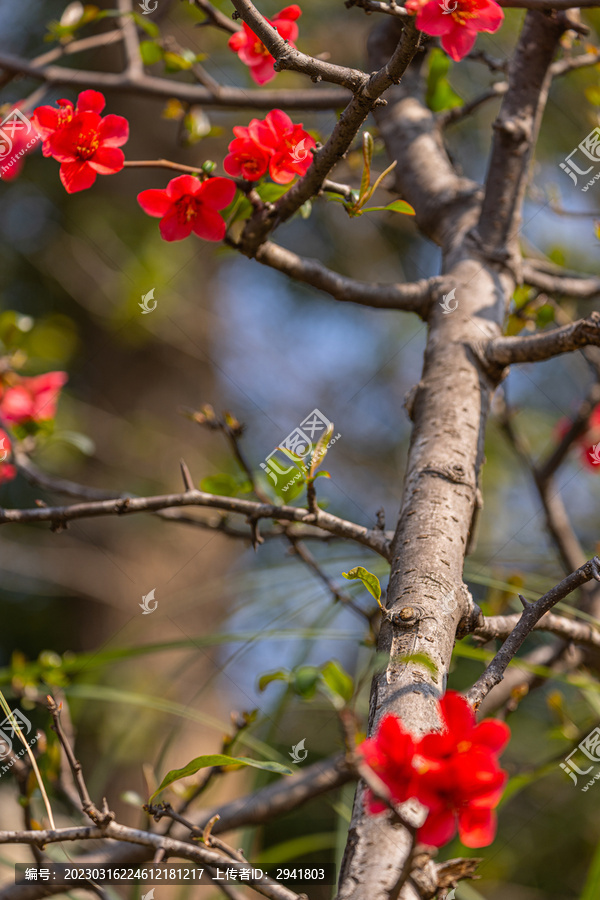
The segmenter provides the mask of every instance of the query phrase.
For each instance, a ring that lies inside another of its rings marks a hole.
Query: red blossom
[[[417,14],[416,23],[417,28],[430,35],[441,36],[441,45],[453,60],[458,61],[464,58],[472,49],[478,32],[496,32],[504,19],[503,9],[493,0],[443,0],[407,0],[405,6],[407,10]]]
[[[499,802],[507,775],[500,769],[497,758],[510,736],[509,727],[499,720],[489,719],[476,725],[475,714],[467,701],[456,692],[448,690],[438,706],[443,730],[425,735],[417,744],[403,728],[401,721],[391,714],[383,719],[375,736],[364,742],[360,749],[367,763],[387,786],[394,801],[398,803],[415,796],[429,810],[426,820],[419,830],[418,839],[424,843],[439,847],[451,840],[458,829],[462,843],[471,848],[486,846],[492,842],[496,829],[495,808]],[[367,793],[368,811],[375,813],[385,810],[385,805]]]
[[[51,106],[41,106],[36,109],[32,117],[32,121],[38,133],[43,139],[42,151],[44,156],[48,157],[52,155],[50,144],[50,138],[58,131],[70,124],[76,114],[87,112],[101,113],[107,103],[102,93],[92,90],[87,90],[80,93],[75,107],[70,100],[64,99],[58,100],[58,108]]]
[[[137,198],[142,208],[148,215],[161,218],[159,226],[162,238],[167,241],[181,240],[189,236],[192,231],[198,236],[208,241],[221,241],[225,235],[226,227],[224,219],[217,213],[232,202],[236,189],[235,183],[225,178],[217,177],[202,181],[190,175],[182,175],[170,181],[165,190],[149,189],[141,192]]]
[[[0,177],[6,181],[14,180],[21,172],[24,162],[24,157],[33,150],[39,141],[39,135],[32,121],[22,112],[20,107],[23,101],[18,101],[2,119],[0,123]]]
[[[473,709],[461,695],[449,690],[439,703],[443,730],[424,736],[416,748],[418,773],[416,796],[431,811],[419,832],[419,841],[441,847],[455,835],[457,824],[461,841],[468,847],[475,848],[489,845],[494,839],[496,828],[495,808],[500,800],[507,776],[496,760],[511,736],[507,724],[490,718],[477,725]]]
[[[2,420],[13,425],[19,425],[29,421],[41,422],[54,418],[60,392],[68,377],[66,373],[61,371],[55,371],[32,377],[24,377],[11,373],[8,377],[8,382],[4,387],[0,387],[0,416]]]
[[[302,124],[294,124],[288,115],[281,110],[275,109],[268,113],[264,120],[253,119],[247,127],[236,126],[233,130],[236,138],[229,146],[229,155],[225,158],[224,167],[229,174],[246,178],[250,180],[257,180],[264,175],[268,167],[271,178],[278,184],[288,184],[298,175],[304,175],[312,163],[313,158],[312,151],[316,146],[314,139],[304,130]]]
[[[12,480],[16,477],[17,471],[14,465],[5,462],[11,452],[12,448],[10,440],[7,434],[4,430],[0,429],[0,485],[4,482]]]
[[[260,86],[275,78],[274,59],[265,46],[244,21],[241,30],[232,35],[227,43],[231,50],[237,53],[242,62],[249,66],[252,79]],[[295,22],[303,13],[298,5],[293,4],[280,11],[274,19],[266,19],[277,31],[280,37],[287,41],[293,47],[298,35],[298,27]]]
[[[399,804],[414,795],[414,781],[416,773],[412,764],[415,751],[415,743],[411,735],[403,729],[400,719],[389,713],[382,720],[375,736],[364,741],[360,747],[360,751],[368,764],[389,789],[393,800]],[[366,799],[369,811],[373,813],[383,812],[386,808],[385,804],[368,791]]]
[[[61,163],[60,174],[61,181],[69,194],[89,188],[94,184],[97,174],[105,175],[118,173],[123,167],[124,161],[123,151],[119,149],[129,138],[128,121],[123,117],[111,114],[103,118],[97,113],[90,110],[75,114],[69,123],[55,131],[48,139],[50,154]]]

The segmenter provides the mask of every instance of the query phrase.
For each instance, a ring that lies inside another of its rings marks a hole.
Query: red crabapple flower
[[[68,125],[77,113],[92,112],[100,114],[106,105],[106,100],[102,93],[92,90],[87,90],[80,93],[75,108],[71,101],[66,99],[58,100],[58,108],[51,106],[41,106],[36,108],[32,117],[32,121],[38,133],[42,137],[43,143],[42,148],[44,157],[51,156],[50,139],[55,133]]]
[[[238,54],[240,60],[249,66],[252,79],[260,86],[275,78],[274,59],[263,43],[244,21],[241,30],[232,35],[228,42],[229,49]],[[275,18],[271,20],[265,17],[267,22],[276,29],[280,37],[287,41],[291,46],[295,47],[294,41],[298,38],[298,27],[295,22],[303,13],[298,5],[293,4],[280,11]]]
[[[428,734],[411,746],[412,738],[404,732],[400,721],[392,715],[384,718],[375,737],[367,740],[360,748],[367,762],[387,785],[395,801],[415,797],[430,811],[418,832],[419,841],[439,848],[452,839],[457,829],[464,845],[471,848],[487,846],[493,841],[496,830],[495,808],[499,801],[507,778],[497,759],[511,735],[508,726],[499,720],[487,719],[476,725],[475,714],[467,701],[455,691],[448,691],[438,705],[443,731]],[[370,812],[384,811],[385,805],[367,796],[367,805]]]
[[[417,28],[432,36],[441,36],[441,43],[443,48],[453,60],[460,61],[472,50],[478,32],[496,33],[504,18],[503,9],[493,0],[442,0],[406,0],[405,6],[407,10],[417,14],[416,23]]]
[[[15,466],[4,461],[10,453],[12,448],[10,440],[6,432],[0,429],[0,484],[6,481],[12,480],[16,477],[17,471]]]
[[[0,385],[0,418],[9,425],[20,425],[28,421],[40,422],[50,420],[55,417],[59,394],[68,377],[66,373],[61,371],[55,371],[32,377],[24,377],[11,373],[6,376],[4,386]]]
[[[199,237],[211,241],[221,241],[225,235],[226,223],[218,211],[228,206],[233,200],[236,190],[236,184],[227,178],[216,177],[203,181],[189,175],[182,175],[171,180],[165,190],[149,189],[141,192],[137,198],[141,207],[148,215],[161,218],[159,227],[162,238],[166,241],[177,241],[188,237],[192,231]]]
[[[21,110],[20,106],[25,102],[19,100],[2,118],[0,125],[0,177],[5,181],[11,181],[19,175],[24,163],[24,157],[34,149],[40,138],[34,125]]]
[[[302,124],[294,124],[288,115],[281,110],[275,109],[268,113],[264,120],[253,119],[247,127],[236,126],[233,130],[236,138],[229,146],[229,154],[224,161],[224,168],[230,175],[241,176],[250,180],[257,180],[265,174],[267,166],[271,177],[277,184],[289,184],[297,175],[303,176],[313,162],[312,150],[316,148],[315,140],[303,129]]]

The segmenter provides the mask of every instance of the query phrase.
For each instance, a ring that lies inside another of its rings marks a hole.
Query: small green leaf
[[[381,206],[367,207],[363,208],[362,212],[377,211],[390,211],[408,215],[415,215],[415,211],[412,206],[405,201],[399,200],[385,206]]]
[[[147,19],[147,17],[135,11],[133,11],[132,16],[137,25],[143,29],[150,37],[155,38],[160,37],[160,30],[157,24],[151,20]]]
[[[432,111],[437,112],[450,108],[463,105],[463,101],[459,95],[455,93],[450,85],[447,77],[452,65],[451,60],[440,48],[434,48],[429,55],[429,67],[426,91],[426,104]]]
[[[154,41],[150,40],[140,41],[140,51],[144,65],[152,65],[163,59],[163,49]]]
[[[536,311],[536,324],[538,328],[542,328],[555,321],[555,308],[550,304],[544,304]]]
[[[205,492],[222,496],[234,497],[242,493],[249,493],[252,489],[250,482],[243,476],[235,476],[224,473],[215,476],[204,478],[200,483],[200,489]]]
[[[182,54],[178,54],[168,50],[164,55],[165,72],[170,73],[174,73],[180,71],[188,70],[192,67],[194,60],[191,60]]]
[[[327,453],[327,446],[333,434],[334,426],[332,422],[319,438],[312,455],[310,470],[310,476],[314,476],[320,464],[324,459]]]
[[[372,160],[374,148],[374,142],[370,133],[365,131],[363,135],[363,147],[362,145],[364,167],[361,182],[359,197],[363,197],[366,193],[370,184],[370,177]]]
[[[265,761],[246,758],[238,758],[220,754],[198,756],[183,768],[171,770],[166,774],[158,789],[150,796],[150,802],[163,790],[171,784],[178,780],[193,775],[203,768],[217,766],[233,766],[242,767],[247,766],[281,774],[292,775],[292,770],[288,767],[273,761]]]
[[[267,673],[259,678],[258,687],[260,692],[264,691],[268,685],[275,681],[283,681],[289,684],[290,676],[289,670],[278,670],[274,672]]]
[[[266,182],[259,185],[256,189],[259,196],[266,202],[274,202],[289,190],[290,185],[282,185]]]
[[[337,660],[330,660],[321,669],[323,680],[332,692],[343,700],[344,704],[349,702],[352,698],[354,693],[354,682],[352,678]]]
[[[437,675],[438,669],[435,663],[427,654],[420,652],[416,653],[403,655],[396,657],[397,661],[403,664],[408,664],[413,663],[421,665],[428,669],[433,675]]]
[[[312,203],[310,200],[306,200],[298,210],[301,217],[306,220],[310,217],[312,210]]]
[[[314,695],[316,691],[321,674],[317,668],[313,666],[302,666],[293,671],[293,687],[296,692],[305,699],[311,699]]]
[[[381,588],[379,580],[376,576],[361,566],[356,566],[347,573],[342,573],[343,577],[349,580],[360,580],[375,599],[379,602],[381,595]]]

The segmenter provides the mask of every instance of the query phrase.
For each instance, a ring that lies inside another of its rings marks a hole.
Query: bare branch
[[[132,17],[133,6],[132,5],[132,0],[118,0],[118,8],[121,14],[119,18],[119,23],[123,33],[123,37],[127,61],[126,73],[132,80],[136,80],[144,75],[144,67],[140,51],[136,25]]]
[[[551,81],[550,67],[561,36],[566,28],[565,24],[540,12],[528,12],[509,71],[509,88],[494,126],[495,132],[478,229],[478,233],[485,248],[508,257],[507,242],[513,240],[519,226],[529,161],[537,136]]]
[[[586,53],[573,57],[567,57],[552,64],[550,68],[553,77],[559,76],[580,68],[597,65],[600,61],[600,51],[597,52]]]
[[[70,521],[85,518],[93,518],[112,515],[118,516],[141,512],[153,512],[177,507],[198,506],[235,512],[255,520],[266,518],[315,525],[324,531],[343,537],[355,540],[387,558],[388,550],[388,540],[380,530],[367,528],[337,517],[319,509],[315,514],[301,508],[268,504],[237,498],[223,497],[195,490],[182,493],[144,497],[128,497],[78,503],[70,506],[27,509],[0,509],[0,524],[12,522],[51,522],[56,529]]]
[[[564,617],[547,612],[534,626],[533,630],[551,633],[564,640],[592,648],[600,648],[600,630],[595,626],[589,623],[571,620]],[[516,613],[510,615],[485,617],[483,625],[479,626],[474,630],[473,635],[484,640],[500,639],[506,640],[520,621],[521,614]]]
[[[582,276],[575,273],[564,272],[551,264],[545,265],[542,261],[532,260],[524,260],[522,275],[524,282],[548,293],[556,296],[568,297],[576,299],[595,299],[600,297],[600,277],[594,276]]]
[[[491,88],[461,106],[453,107],[437,114],[436,119],[438,125],[442,128],[461,120],[470,115],[491,100],[496,99],[504,95],[508,89],[508,83],[504,81],[500,81],[493,84]]]
[[[519,617],[517,624],[478,680],[466,694],[467,699],[477,708],[492,688],[502,680],[507,667],[539,620],[558,602],[562,600],[583,584],[593,579],[600,580],[600,559],[594,557],[550,590],[534,603],[528,605]]]
[[[494,366],[503,367],[522,362],[535,362],[549,359],[562,353],[571,352],[589,345],[600,346],[600,312],[594,311],[589,317],[555,329],[527,336],[502,336],[489,341],[484,351],[486,360]]]
[[[198,23],[200,27],[209,24],[230,34],[235,33],[239,30],[240,26],[219,10],[208,0],[191,0],[189,1],[205,14],[207,18],[204,22]]]
[[[411,14],[403,7],[397,4],[395,0],[390,0],[390,2],[383,2],[383,0],[346,0],[345,5],[348,8],[356,7],[361,8],[368,13],[375,12],[387,14],[399,18],[405,18]]]
[[[347,91],[335,89],[297,90],[243,89],[222,86],[216,93],[201,85],[150,76],[133,79],[126,73],[109,73],[66,68],[59,66],[40,66],[9,54],[0,53],[0,68],[15,74],[21,74],[56,85],[63,85],[78,88],[95,88],[101,90],[112,90],[142,96],[149,96],[161,99],[175,98],[185,102],[211,107],[270,110],[275,107],[282,107],[288,110],[309,109],[335,109],[345,106],[349,98]]]
[[[261,263],[282,272],[298,281],[308,284],[331,295],[337,300],[344,302],[351,302],[379,309],[392,309],[415,312],[426,320],[433,291],[440,286],[443,279],[439,278],[424,279],[415,283],[403,284],[385,284],[361,282],[334,272],[315,259],[303,258],[291,251],[271,242],[266,242],[258,248],[255,258]]]

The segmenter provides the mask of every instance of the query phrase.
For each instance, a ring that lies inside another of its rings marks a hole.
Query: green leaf
[[[362,212],[377,211],[390,211],[408,215],[415,215],[415,211],[412,206],[405,201],[397,200],[386,206],[381,206],[367,207],[363,208]]]
[[[289,190],[290,185],[281,185],[268,182],[264,182],[256,188],[258,194],[264,202],[274,202]]]
[[[171,784],[178,780],[193,775],[203,768],[217,766],[230,766],[243,767],[247,766],[275,773],[291,775],[292,771],[289,767],[273,761],[263,761],[243,757],[238,758],[220,754],[211,754],[197,757],[182,768],[169,771],[158,788],[150,797],[150,802],[163,790]]]
[[[155,38],[160,37],[160,29],[156,23],[136,11],[133,11],[132,16],[137,25],[143,29],[150,37]]]
[[[305,699],[311,699],[315,694],[321,674],[319,670],[313,666],[299,666],[293,673],[293,680],[292,685],[295,691]]]
[[[580,895],[579,900],[596,900],[600,895],[600,843],[598,843],[588,871],[586,882]]]
[[[349,580],[360,580],[375,599],[379,602],[381,595],[381,588],[379,580],[376,576],[361,566],[356,566],[347,573],[342,573],[343,577]]]
[[[205,478],[200,483],[200,488],[203,492],[224,496],[234,497],[242,493],[249,493],[252,489],[250,482],[243,476],[235,476],[225,473],[214,476]]]
[[[423,666],[429,670],[433,675],[437,675],[438,669],[434,661],[426,654],[421,652],[397,656],[397,660],[403,664],[415,663]]]
[[[264,691],[268,685],[275,681],[281,681],[289,683],[290,679],[290,674],[288,670],[278,670],[274,672],[267,673],[259,678],[258,687],[260,692]]]
[[[327,453],[327,446],[333,434],[334,426],[332,422],[319,438],[312,455],[310,470],[310,476],[314,477],[319,466],[324,459]]]
[[[374,142],[370,133],[365,131],[363,135],[363,143],[362,148],[364,165],[359,194],[359,197],[363,197],[366,193],[370,184],[370,178],[372,159],[374,148]]]
[[[306,220],[310,217],[312,210],[312,203],[310,200],[306,200],[298,210],[301,217]]]
[[[536,311],[536,324],[538,328],[542,328],[555,321],[555,308],[550,304],[544,304]]]
[[[330,660],[321,668],[322,677],[325,683],[335,695],[341,697],[344,703],[348,703],[352,698],[354,693],[354,682],[352,678],[337,660]]]
[[[193,60],[183,54],[178,54],[168,50],[164,55],[165,72],[170,73],[174,73],[180,71],[190,70],[195,60]]]
[[[440,48],[434,48],[429,55],[429,67],[426,91],[426,104],[432,111],[437,112],[446,109],[463,105],[463,101],[459,95],[454,92],[449,83],[447,77],[452,65],[450,58]]]
[[[162,49],[155,41],[149,40],[140,41],[140,51],[144,65],[152,65],[162,60],[164,55]]]

